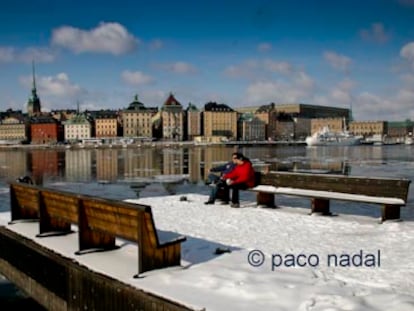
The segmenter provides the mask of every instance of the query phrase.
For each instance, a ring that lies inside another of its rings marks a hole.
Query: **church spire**
[[[32,69],[33,85],[32,92],[36,92],[36,86],[35,75],[35,71],[34,60],[32,60]]]
[[[31,93],[32,93],[28,101],[27,106],[27,110],[29,115],[31,116],[40,114],[41,110],[41,105],[40,100],[37,94],[36,86],[35,73],[35,68],[34,59],[32,62],[32,75],[33,83]]]

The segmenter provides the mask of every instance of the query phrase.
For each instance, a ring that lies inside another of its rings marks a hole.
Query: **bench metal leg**
[[[386,204],[382,206],[382,212],[381,221],[390,220],[400,219],[400,206],[390,205],[386,205]]]
[[[275,198],[274,194],[270,193],[260,192],[258,192],[256,196],[257,204],[258,205],[264,205],[267,207],[275,208]]]
[[[322,213],[320,214],[325,215],[329,216],[332,215],[330,211],[330,203],[328,199],[311,198],[311,214],[314,213]]]

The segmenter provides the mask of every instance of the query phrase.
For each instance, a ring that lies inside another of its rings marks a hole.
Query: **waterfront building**
[[[336,107],[313,105],[299,103],[297,104],[278,104],[274,106],[275,114],[270,118],[274,118],[282,113],[292,116],[294,124],[291,127],[294,132],[289,135],[297,140],[301,140],[317,131],[324,126],[328,126],[338,132],[343,130],[349,122],[351,113],[349,109]],[[286,136],[286,133],[284,134],[277,133],[276,129],[275,136]]]
[[[185,130],[186,128],[185,135],[185,139],[191,141],[195,139],[193,138],[200,136],[201,134],[201,111],[194,105],[190,103],[189,104],[185,112]]]
[[[117,112],[113,111],[105,110],[107,111],[98,111],[93,113],[93,118],[95,122],[95,138],[113,138],[119,136],[120,128],[118,120]]]
[[[349,125],[349,131],[353,133],[355,135],[360,135],[364,137],[372,137],[376,136],[379,137],[383,137],[388,131],[388,122],[384,121],[352,121]]]
[[[291,139],[302,140],[311,134],[311,119],[337,118],[341,119],[345,118],[347,123],[351,115],[349,109],[325,106],[310,105],[298,103],[288,104],[280,104],[270,103],[270,104],[257,107],[250,107],[236,108],[237,111],[241,112],[254,111],[255,116],[264,121],[266,125],[266,138],[273,140],[284,140]],[[290,120],[285,116],[290,116]]]
[[[63,122],[64,128],[64,140],[71,142],[78,142],[84,139],[89,139],[93,137],[92,129],[93,129],[91,121],[85,113],[79,113],[73,117],[69,120]]]
[[[162,138],[166,140],[171,140],[182,141],[184,138],[184,111],[182,106],[175,98],[171,92],[167,99],[164,103],[161,109],[162,133]]]
[[[275,104],[273,103],[269,103],[271,104],[261,106],[254,111],[254,115],[260,120],[264,122],[265,126],[265,139],[267,140],[269,136],[269,128],[270,118],[270,114],[275,108]]]
[[[238,112],[224,104],[218,104],[214,102],[210,102],[204,105],[203,119],[204,123],[203,128],[203,133],[206,138],[210,141],[210,137],[222,137],[226,139],[235,140],[237,139],[237,126]]]
[[[238,122],[238,134],[239,132],[238,140],[247,141],[262,141],[266,140],[266,126],[265,122],[260,119],[253,114],[249,113],[244,114],[240,115]]]
[[[0,144],[19,144],[23,142],[28,142],[30,138],[29,139],[30,133],[30,128],[29,124],[26,119],[21,112],[10,112],[3,116],[3,117],[0,121]]]
[[[388,122],[387,135],[389,137],[399,138],[403,139],[406,135],[411,136],[413,132],[413,128],[414,122],[410,120],[404,120],[406,121],[394,122]]]
[[[345,118],[346,122],[349,123],[350,114],[350,110],[345,108],[340,108],[336,107],[313,105],[304,104],[298,103],[300,104],[279,104],[275,105],[275,110],[280,113],[282,112],[288,114],[292,115],[293,117],[310,118],[316,118],[320,119],[325,118]]]
[[[70,119],[75,116],[78,112],[78,110],[74,109],[62,109],[60,110],[52,110],[50,113],[51,116],[55,119],[62,122]]]
[[[311,119],[311,135],[312,135],[317,132],[322,130],[324,127],[328,127],[331,132],[336,133],[340,133],[344,131],[347,127],[346,120],[343,118],[313,118],[315,119]]]
[[[295,124],[292,115],[282,112],[277,112],[277,110],[273,110],[270,112],[269,125],[269,139],[276,141],[287,141],[295,139]]]
[[[58,142],[63,141],[64,135],[63,127],[61,123],[50,115],[41,115],[30,118],[30,122],[31,135],[30,139],[32,144],[55,144]]]
[[[138,138],[148,138],[152,139],[153,135],[153,128],[152,119],[154,115],[158,112],[158,108],[147,108],[143,103],[138,100],[138,95],[135,95],[133,102],[130,103],[127,109],[121,111],[123,132],[123,137]]]

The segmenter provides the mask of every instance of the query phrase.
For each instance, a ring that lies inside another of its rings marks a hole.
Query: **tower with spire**
[[[28,101],[27,106],[27,112],[29,116],[32,116],[39,115],[41,111],[41,105],[40,100],[37,94],[35,76],[35,70],[34,61],[32,61],[32,66],[33,84],[31,94]]]

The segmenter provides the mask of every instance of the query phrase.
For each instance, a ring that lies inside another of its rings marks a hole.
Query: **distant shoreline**
[[[306,145],[305,141],[235,141],[219,143],[202,143],[190,141],[157,141],[155,142],[147,142],[127,144],[55,144],[22,144],[4,145],[0,145],[0,150],[4,149],[8,150],[25,149],[58,149],[62,150],[69,149],[117,149],[151,147],[185,147],[183,146],[192,147],[219,146],[235,146],[239,145],[246,146],[258,146],[281,145],[293,145],[297,146]]]

